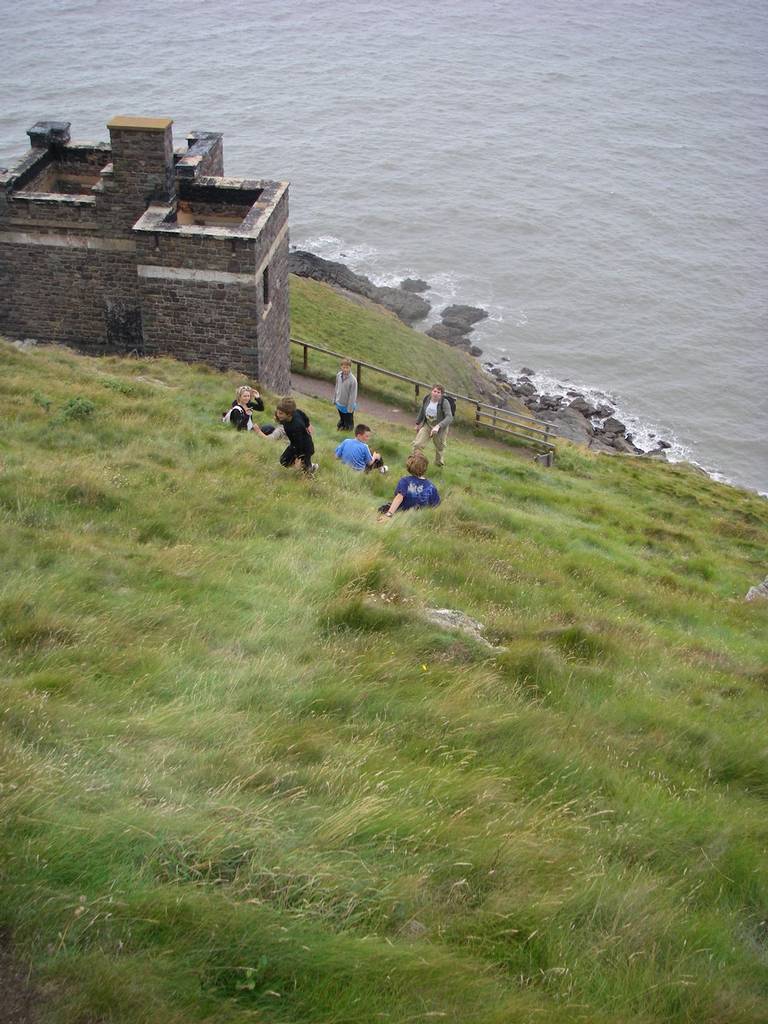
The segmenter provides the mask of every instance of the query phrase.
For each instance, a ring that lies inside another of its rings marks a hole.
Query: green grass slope
[[[277,447],[218,424],[237,378],[167,361],[92,360],[51,348],[26,354],[0,342],[0,588],[0,820],[0,923],[48,996],[42,1012],[47,1022],[286,1024],[593,1022],[756,1024],[768,1018],[768,926],[766,700],[767,608],[742,602],[746,588],[766,574],[767,503],[679,467],[620,458],[591,457],[565,445],[551,471],[453,437],[438,510],[376,523],[374,508],[390,494],[412,434],[375,424],[393,475],[363,479],[334,464],[335,419],[326,403],[303,402],[314,420],[321,473],[311,481],[277,466]],[[427,607],[457,608],[482,622],[493,648],[425,621]]]
[[[476,361],[461,350],[436,341],[408,327],[381,307],[365,302],[361,305],[352,302],[327,285],[313,280],[291,276],[291,314],[292,336],[428,383],[441,382],[454,392],[477,395],[478,385],[488,387],[488,381],[483,379]],[[377,394],[397,402],[414,403],[414,386],[364,370],[364,384]],[[309,373],[332,380],[338,370],[338,359],[309,351]],[[292,367],[299,372],[302,367],[302,351],[292,345]],[[515,402],[515,408],[530,416],[529,411]]]

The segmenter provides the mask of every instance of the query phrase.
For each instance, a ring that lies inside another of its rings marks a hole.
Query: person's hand
[[[379,452],[373,450],[372,455],[372,459],[375,460],[380,458],[381,457]]]
[[[419,424],[416,424],[414,429],[418,432],[418,431],[420,428]]]
[[[434,436],[439,430],[439,426],[436,426],[431,429],[430,436]]]

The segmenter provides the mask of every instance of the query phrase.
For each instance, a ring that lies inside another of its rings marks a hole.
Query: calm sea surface
[[[415,274],[430,281],[435,309],[452,300],[484,305],[493,317],[474,333],[486,356],[536,368],[542,382],[570,382],[611,395],[642,439],[653,432],[676,441],[675,452],[736,483],[768,492],[767,394],[768,386],[768,214],[764,197],[768,180],[768,7],[763,0],[649,0],[422,1],[285,0],[74,2],[0,0],[3,30],[0,46],[0,164],[27,148],[25,130],[40,118],[71,120],[74,140],[106,139],[105,122],[116,113],[173,117],[179,144],[188,129],[224,131],[227,174],[290,179],[292,243],[345,261],[384,284]]]

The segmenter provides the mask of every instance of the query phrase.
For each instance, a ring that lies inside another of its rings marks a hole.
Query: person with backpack
[[[446,396],[444,387],[440,384],[435,384],[428,395],[423,399],[416,424],[416,436],[411,450],[423,452],[430,438],[435,448],[435,465],[441,468],[444,464],[444,453],[449,426],[454,419],[455,405],[449,396]]]
[[[237,389],[235,397],[231,407],[222,417],[222,421],[234,427],[239,431],[246,430],[253,430],[252,412],[264,410],[264,403],[257,389],[244,384]]]

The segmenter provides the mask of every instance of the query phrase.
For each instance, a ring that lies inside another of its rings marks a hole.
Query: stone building
[[[32,147],[11,170],[0,169],[0,334],[64,343],[87,353],[166,355],[241,372],[277,392],[289,386],[288,242],[288,182],[224,178],[222,135],[197,131],[188,136],[186,148],[174,150],[170,120],[118,116],[108,123],[110,144],[70,142],[69,122],[39,122],[28,131]]]

